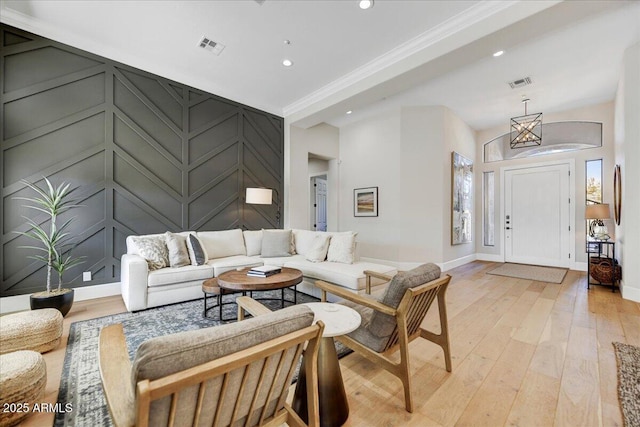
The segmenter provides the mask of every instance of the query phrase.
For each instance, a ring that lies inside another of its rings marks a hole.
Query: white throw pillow
[[[294,229],[293,232],[294,243],[295,249],[295,253],[302,255],[306,255],[307,252],[310,248],[313,243],[316,236],[323,233],[314,231],[298,229]]]
[[[261,253],[261,257],[286,257],[291,256],[291,230],[263,230]]]
[[[146,260],[149,270],[154,270],[167,267],[169,265],[168,252],[164,236],[162,235],[157,237],[133,236],[132,241],[136,246],[138,254]]]
[[[169,256],[169,266],[173,268],[185,266],[191,264],[185,237],[181,235],[172,233],[167,231],[165,234],[166,243]]]
[[[311,247],[307,251],[305,257],[308,261],[315,262],[321,262],[325,261],[330,242],[331,236],[322,234],[324,235],[317,235],[312,243]]]
[[[237,255],[246,255],[246,251],[242,229],[233,229],[231,230],[198,232],[197,236],[207,254],[209,259],[215,259]]]
[[[351,264],[354,262],[355,242],[356,233],[350,232],[346,232],[342,233],[334,233],[331,238],[327,254],[327,260],[331,262],[337,262]]]
[[[244,230],[243,233],[247,256],[260,256],[261,252],[262,244],[262,238],[263,234],[262,230]]]

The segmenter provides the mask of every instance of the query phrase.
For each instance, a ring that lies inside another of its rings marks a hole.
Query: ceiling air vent
[[[225,46],[219,43],[212,40],[205,36],[203,36],[199,42],[198,45],[199,47],[212,52],[216,55],[220,55],[220,54],[225,47]]]
[[[262,5],[265,1],[266,0],[264,0],[253,0],[260,5],[261,7]]]
[[[523,77],[525,78],[518,79],[511,82],[509,82],[510,87],[513,89],[519,88],[528,85],[532,83],[531,78],[529,77]]]

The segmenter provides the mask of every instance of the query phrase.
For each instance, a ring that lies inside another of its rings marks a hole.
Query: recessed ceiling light
[[[498,57],[504,54],[504,52],[505,51],[501,50],[496,52],[492,55],[495,57]]]
[[[352,111],[350,110],[346,112],[347,115],[352,114]]]
[[[372,8],[374,4],[374,0],[360,0],[359,5],[360,8],[364,10]]]
[[[293,63],[292,61],[288,59],[284,59],[282,62],[282,65],[286,67],[290,67],[294,64]]]

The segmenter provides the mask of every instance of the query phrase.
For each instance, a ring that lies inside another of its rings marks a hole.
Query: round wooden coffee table
[[[246,268],[239,270],[233,270],[223,273],[217,277],[219,288],[232,292],[240,292],[244,293],[248,292],[274,290],[281,289],[281,295],[280,300],[283,308],[286,301],[297,305],[297,295],[295,290],[295,286],[303,281],[303,276],[300,270],[292,268],[282,267],[281,272],[264,278],[260,277],[247,276],[247,272],[252,268]],[[294,299],[292,301],[284,299],[284,289],[294,285]],[[258,300],[272,300],[272,298],[255,298]]]

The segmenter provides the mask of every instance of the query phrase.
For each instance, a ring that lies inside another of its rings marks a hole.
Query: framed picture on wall
[[[451,244],[454,245],[472,242],[473,194],[473,162],[457,153],[452,151],[452,225]]]
[[[378,217],[378,187],[370,187],[364,188],[354,189],[354,217]]]

